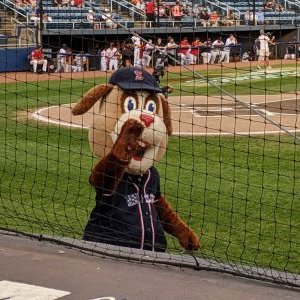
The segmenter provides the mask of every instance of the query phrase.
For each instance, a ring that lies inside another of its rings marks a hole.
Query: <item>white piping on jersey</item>
[[[151,224],[152,234],[152,251],[156,250],[155,249],[155,233],[153,220],[152,215],[152,211],[150,203],[148,203],[148,207],[150,215]]]
[[[154,251],[155,240],[155,236],[154,225],[152,215],[152,211],[150,203],[148,203],[148,207],[150,215],[151,224],[152,234],[152,251]],[[146,188],[151,176],[151,173],[149,168],[148,173],[148,177],[145,183],[144,188],[144,195],[146,195]]]
[[[142,211],[140,201],[138,204],[138,208],[140,217],[141,229],[142,233],[141,240],[141,245],[140,249],[143,249],[144,247],[144,242],[145,234],[144,230],[145,231],[143,218],[142,215]]]

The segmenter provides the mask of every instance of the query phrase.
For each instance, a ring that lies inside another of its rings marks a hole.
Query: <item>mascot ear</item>
[[[108,85],[97,85],[85,93],[82,97],[76,104],[72,110],[72,114],[75,115],[81,115],[88,111],[96,102],[104,97],[112,90],[114,86],[110,84],[106,84]]]
[[[165,97],[161,95],[160,97],[162,105],[163,113],[163,117],[165,125],[166,126],[167,132],[169,136],[171,135],[173,131],[171,119],[171,110],[169,104],[165,98]]]

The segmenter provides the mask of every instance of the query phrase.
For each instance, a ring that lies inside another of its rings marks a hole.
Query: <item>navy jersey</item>
[[[163,228],[155,207],[154,202],[160,198],[160,180],[158,172],[153,166],[146,173],[141,176],[125,173],[115,190],[112,194],[107,194],[101,189],[96,188],[96,206],[92,211],[88,222],[85,229],[83,239],[85,240],[147,250],[158,251],[165,251],[167,246]]]

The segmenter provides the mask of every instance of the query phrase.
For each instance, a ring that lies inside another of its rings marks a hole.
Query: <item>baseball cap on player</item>
[[[154,77],[143,69],[136,67],[125,67],[121,68],[111,75],[108,83],[118,86],[124,90],[143,90],[158,93],[162,93],[162,91]]]

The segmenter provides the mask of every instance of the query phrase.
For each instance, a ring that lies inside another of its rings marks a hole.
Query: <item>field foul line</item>
[[[239,132],[237,131],[233,133],[227,132],[210,132],[212,133],[204,132],[173,132],[172,135],[181,136],[206,136],[235,135],[233,134],[240,135],[253,135],[272,134],[283,133],[283,131],[281,130],[275,130],[273,131],[245,131]],[[63,126],[71,128],[89,129],[89,126],[80,125],[67,122],[58,120],[50,119],[41,115],[41,113],[52,108],[56,108],[60,106],[51,106],[49,107],[43,108],[38,110],[32,114],[32,117],[38,121],[40,121],[60,126]],[[220,119],[220,116],[200,116],[199,117],[212,118],[219,117]],[[294,130],[290,130],[290,131],[295,133],[300,132],[300,129],[292,129]],[[229,116],[222,116],[222,118],[225,117],[231,117]],[[291,114],[286,114],[289,115]]]

